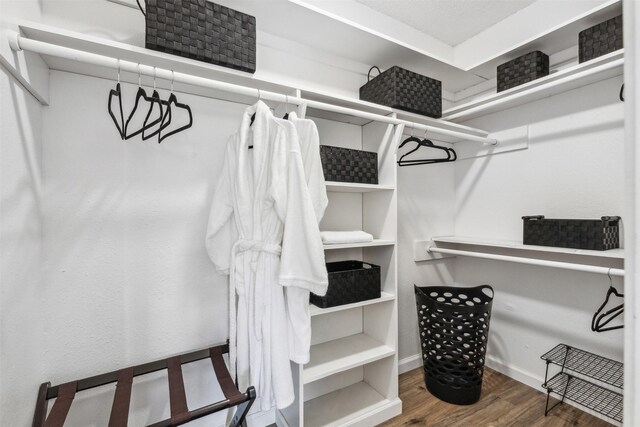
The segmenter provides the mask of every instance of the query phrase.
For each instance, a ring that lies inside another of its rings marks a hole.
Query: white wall
[[[40,341],[43,326],[47,319],[42,314],[43,299],[40,268],[42,260],[41,244],[42,224],[40,190],[42,107],[8,73],[4,68],[0,67],[0,382],[2,389],[0,396],[0,426],[19,426],[28,424],[35,404],[35,394],[44,377],[41,361],[44,349]]]
[[[416,310],[413,284],[420,286],[448,284],[452,282],[455,263],[448,260],[440,261],[436,263],[428,262],[414,263],[413,258],[413,241],[428,236],[452,235],[454,231],[455,205],[455,170],[454,163],[402,167],[398,167],[398,268],[399,320],[399,357],[402,370],[419,366],[420,361],[416,358],[419,347]]]
[[[159,144],[154,139],[144,142],[138,137],[128,141],[121,141],[105,109],[106,97],[114,82],[62,72],[51,72],[51,106],[44,111],[43,157],[44,193],[44,282],[40,296],[46,303],[41,316],[49,320],[43,325],[39,341],[47,356],[41,359],[45,378],[58,383],[224,342],[228,336],[227,305],[227,282],[225,277],[217,275],[205,251],[204,238],[212,193],[221,167],[226,139],[235,129],[246,106],[195,96],[179,95],[180,100],[189,104],[194,112],[194,127]],[[137,399],[135,386],[131,424],[138,425],[169,416],[166,379],[158,378],[151,394],[162,398]],[[102,402],[73,406],[68,425],[87,425],[88,419],[98,418],[95,425],[106,425],[112,394],[111,388]],[[214,400],[210,393],[211,382],[200,379],[188,403],[194,408]],[[123,85],[125,111],[131,110],[136,89],[135,85]],[[205,363],[201,372],[212,371],[210,363]]]
[[[30,424],[35,404],[35,394],[44,377],[41,361],[43,349],[39,341],[42,327],[46,320],[41,313],[43,302],[41,291],[42,276],[40,268],[42,260],[41,154],[42,107],[11,75],[4,67],[0,65],[0,388],[0,426],[21,426]],[[0,14],[3,18],[14,17],[28,17],[35,22],[40,19],[42,4],[38,1],[0,1]]]
[[[410,264],[410,241],[438,235],[452,235],[517,240],[522,238],[522,216],[542,214],[548,217],[573,218],[598,218],[604,215],[622,215],[624,202],[623,105],[617,98],[622,78],[614,78],[523,106],[470,121],[464,124],[492,131],[530,124],[529,149],[480,158],[458,161],[455,165],[455,189],[450,186],[446,165],[419,166],[425,171],[400,174],[400,259],[401,312],[400,335],[401,359],[419,352],[414,314],[407,314],[414,300],[407,287],[412,281],[428,285],[448,283],[466,286],[489,283],[496,291],[494,303],[487,363],[533,386],[539,386],[544,373],[544,364],[538,357],[561,341],[621,360],[623,330],[599,334],[590,331],[591,317],[605,296],[609,283],[607,276],[459,257],[454,260]],[[436,184],[443,186],[440,194],[434,194]],[[614,279],[614,285],[623,290],[620,279]],[[450,196],[442,194],[446,187]]]

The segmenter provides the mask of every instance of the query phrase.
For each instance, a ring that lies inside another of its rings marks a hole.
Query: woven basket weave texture
[[[378,184],[378,162],[377,153],[332,146],[321,145],[320,148],[321,161],[325,180],[330,181],[359,183]]]
[[[151,49],[252,73],[256,70],[256,21],[254,17],[215,3],[204,0],[146,0],[146,47]]]
[[[359,261],[342,261],[327,263],[327,267],[329,284],[326,295],[321,297],[311,293],[310,300],[311,303],[321,308],[325,308],[368,300],[381,297],[381,285],[380,266]]]
[[[502,64],[497,67],[497,93],[548,75],[549,73],[549,57],[541,51],[534,51]]]
[[[524,216],[523,221],[523,244],[528,245],[548,246],[594,250],[606,250],[619,248],[619,223],[620,217],[604,217],[595,220],[579,219],[547,219],[542,216]]]
[[[360,88],[360,99],[371,102],[439,119],[442,115],[442,90],[440,81],[415,73],[397,66],[393,66],[372,79]]]
[[[579,41],[579,62],[581,63],[623,48],[623,22],[622,15],[610,19],[580,32],[578,37]]]

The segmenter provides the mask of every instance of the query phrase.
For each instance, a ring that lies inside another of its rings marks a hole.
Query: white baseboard
[[[422,366],[422,358],[421,354],[416,354],[399,360],[398,365],[399,375],[409,371],[413,370]]]
[[[544,391],[541,385],[545,379],[541,376],[537,376],[530,373],[526,372],[519,368],[513,366],[491,356],[486,356],[486,366],[513,379],[540,391]]]

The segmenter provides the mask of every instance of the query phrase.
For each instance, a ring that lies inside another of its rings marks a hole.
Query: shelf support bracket
[[[19,34],[16,30],[18,26],[13,27],[9,22],[2,22],[0,25],[0,64],[42,105],[49,105],[49,67],[41,57],[37,54],[25,51],[21,47],[19,41]]]

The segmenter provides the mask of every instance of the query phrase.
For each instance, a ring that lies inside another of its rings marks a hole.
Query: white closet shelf
[[[508,109],[603,80],[623,74],[624,50],[620,50],[583,63],[563,69],[549,75],[507,90],[497,93],[443,111],[443,118],[447,120],[462,121]]]
[[[374,239],[373,241],[369,242],[356,243],[334,244],[325,244],[324,247],[325,250],[347,249],[356,248],[372,247],[385,246],[390,246],[395,245],[396,242],[394,240],[380,239]]]
[[[339,182],[328,181],[326,184],[326,190],[332,192],[348,192],[359,193],[379,191],[392,191],[396,189],[394,185],[367,184],[359,183]]]
[[[601,251],[526,245],[516,241],[495,240],[459,237],[438,237],[431,240],[414,242],[414,261],[421,261],[434,260],[454,256],[460,256],[554,268],[615,276],[624,276],[624,251],[620,249]]]
[[[389,301],[393,301],[395,299],[395,295],[385,292],[381,292],[381,297],[349,304],[326,308],[321,308],[316,306],[312,304],[310,306],[310,312],[312,317],[319,315],[327,314],[339,311],[347,310],[355,308]]]
[[[311,352],[310,362],[303,367],[303,383],[307,384],[340,372],[394,355],[396,350],[382,343],[363,333],[361,333],[311,346],[310,354]]]
[[[619,260],[624,260],[624,249],[614,249],[605,251],[601,251],[543,246],[525,245],[520,241],[466,237],[450,236],[448,237],[434,237],[433,240],[436,244],[442,243],[449,244],[454,244],[462,249],[474,246],[481,246],[489,248],[496,248],[507,249],[515,251],[532,251],[551,254],[564,254],[575,255],[587,258],[591,257],[608,258]]]
[[[381,414],[381,421],[392,417],[401,413],[402,403],[399,399],[387,399],[366,382],[362,381],[305,402],[304,427],[326,427],[360,425],[373,425],[370,417]],[[382,413],[387,413],[386,417]]]

